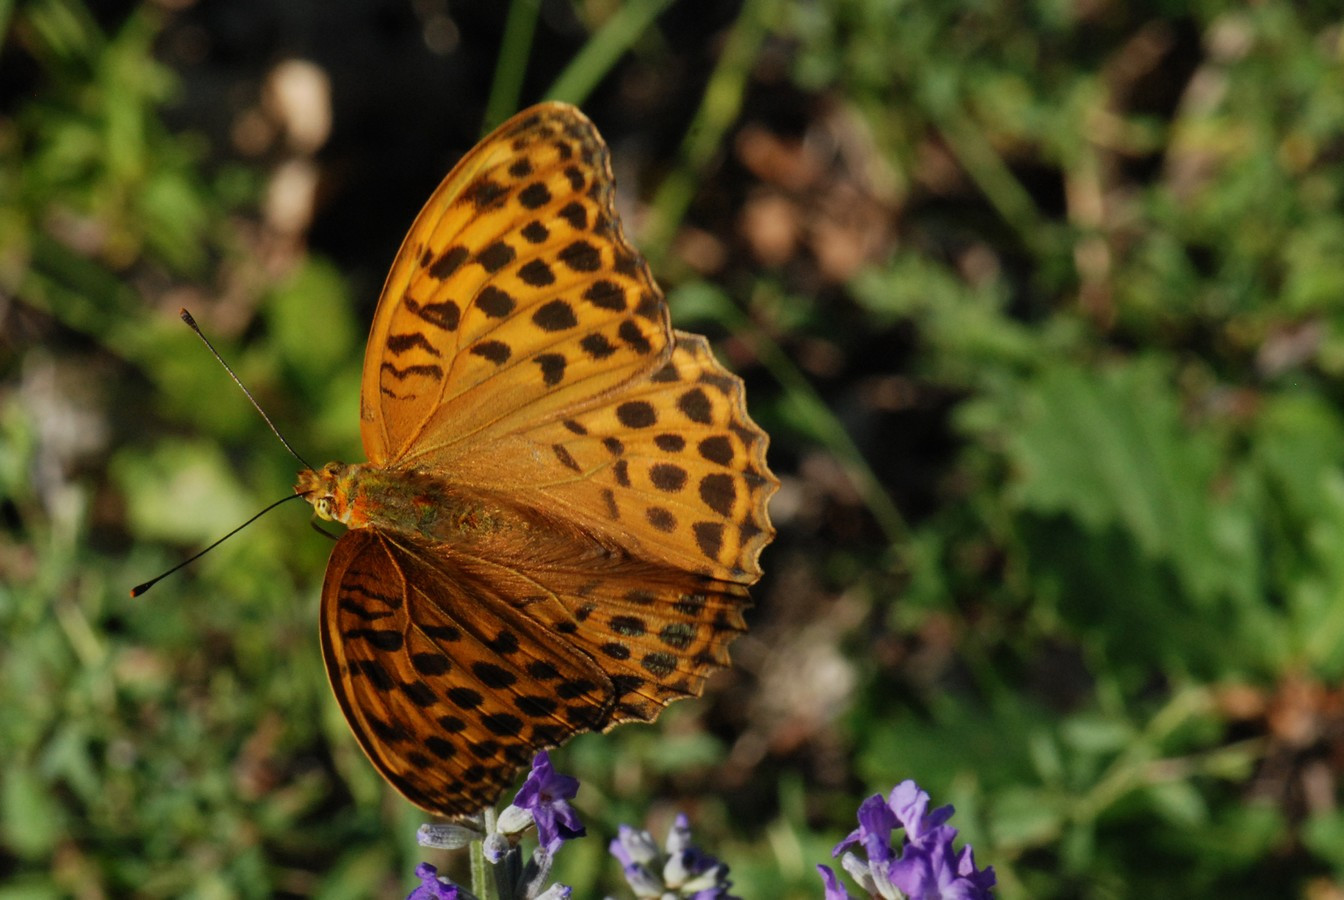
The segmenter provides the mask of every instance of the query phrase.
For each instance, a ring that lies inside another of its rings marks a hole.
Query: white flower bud
[[[643,900],[650,898],[659,898],[663,896],[665,887],[662,881],[656,877],[643,865],[628,866],[624,871],[625,878],[637,897]]]
[[[871,896],[878,894],[878,889],[868,865],[851,852],[846,851],[842,856],[840,862],[845,871]]]
[[[698,892],[709,890],[720,885],[726,874],[726,866],[720,863],[700,874],[677,884],[682,894],[693,895]],[[674,884],[669,878],[669,885]]]
[[[428,823],[420,826],[417,832],[417,841],[420,846],[438,849],[459,849],[485,837],[482,833],[474,829],[457,824],[432,824]]]
[[[534,823],[532,811],[510,804],[499,814],[496,825],[496,831],[501,834],[508,835],[519,834]]]
[[[668,856],[673,857],[678,856],[685,850],[691,846],[691,833],[687,816],[683,813],[679,813],[676,817],[673,824],[669,830],[665,845]]]
[[[511,845],[508,839],[499,833],[493,833],[486,836],[483,842],[482,852],[484,856],[491,864],[498,864],[510,850]]]

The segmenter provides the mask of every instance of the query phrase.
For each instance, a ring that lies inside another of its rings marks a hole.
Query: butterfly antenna
[[[130,591],[130,597],[135,598],[144,594],[156,583],[196,560],[228,539],[264,515],[283,503],[305,496],[305,494],[292,494],[272,503],[226,534],[195,554],[152,579],[134,587]]]
[[[192,315],[185,308],[181,308],[179,314],[182,320],[195,332],[245,395],[286,449],[296,459],[306,468],[313,470],[313,466],[294,450],[247,388],[203,333]]]

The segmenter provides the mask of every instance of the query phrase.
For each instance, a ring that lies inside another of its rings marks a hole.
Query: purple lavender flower
[[[836,874],[829,866],[818,864],[817,869],[824,883],[824,900],[854,900],[851,896],[841,885]]]
[[[987,900],[996,881],[992,866],[980,872],[975,866],[972,849],[967,846],[957,853],[951,848],[958,830],[945,824],[954,811],[950,804],[928,813],[929,795],[910,779],[899,784],[885,802],[879,794],[864,800],[858,811],[859,827],[836,846],[832,856],[842,856],[842,865],[870,896],[893,900],[904,896],[913,900]],[[825,900],[846,900],[848,896],[830,867],[818,866],[825,888]],[[892,832],[898,826],[906,832],[899,849],[892,847]],[[860,847],[865,851],[866,863],[850,850]]]
[[[930,796],[912,780],[907,779],[895,787],[890,795],[889,806],[897,820],[904,828],[911,843],[921,844],[930,831],[939,827],[950,818],[955,809],[950,805],[938,808],[931,813],[927,813]]]
[[[897,856],[890,846],[891,831],[898,825],[898,818],[881,795],[874,795],[861,803],[857,813],[859,828],[853,831],[835,848],[834,855],[855,845],[861,845],[870,861],[888,861]]]
[[[421,879],[421,885],[408,895],[407,900],[458,900],[458,890],[457,886],[440,880],[437,875],[437,870],[435,866],[422,862],[417,867],[414,874]]]
[[[576,795],[579,785],[577,778],[557,773],[552,766],[547,752],[541,750],[534,758],[532,769],[511,805],[500,815],[499,828],[500,832],[519,831],[530,821],[535,823],[541,848],[549,855],[553,855],[564,841],[583,836],[587,833],[575,810],[566,802]]]
[[[610,843],[610,851],[622,865],[627,882],[638,898],[705,900],[740,900],[729,894],[728,866],[692,845],[688,818],[680,813],[676,818],[661,852],[648,832],[620,825],[618,837]]]

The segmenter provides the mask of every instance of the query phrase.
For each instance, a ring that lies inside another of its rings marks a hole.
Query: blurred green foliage
[[[1330,896],[1343,890],[1344,624],[1344,20],[1326,4],[922,4],[889,0],[757,1],[741,6],[681,148],[652,199],[646,252],[666,268],[677,323],[741,341],[760,364],[750,395],[789,493],[814,500],[815,458],[835,460],[855,495],[850,506],[782,513],[758,616],[800,607],[819,620],[848,603],[863,611],[831,645],[854,676],[842,710],[812,711],[835,730],[808,740],[842,748],[843,774],[820,780],[801,754],[767,753],[747,792],[694,794],[734,739],[704,725],[692,703],[671,708],[658,726],[578,739],[559,758],[585,781],[578,803],[598,838],[567,847],[557,874],[584,897],[617,890],[602,844],[620,822],[667,821],[676,798],[693,802],[696,836],[729,864],[744,898],[819,896],[814,866],[849,829],[860,798],[912,776],[944,804],[1009,898]],[[241,319],[220,312],[217,344],[307,456],[359,458],[355,411],[363,319],[335,262],[308,254],[281,273],[255,263],[251,231],[266,173],[163,122],[179,82],[155,54],[168,12],[148,3],[108,26],[75,0],[0,5],[4,61],[23,55],[36,88],[0,107],[0,301],[13,328],[0,345],[0,898],[398,896],[407,886],[420,814],[389,794],[360,755],[328,695],[313,624],[326,543],[282,510],[138,601],[123,593],[289,490],[294,465],[173,315],[178,295],[243,297]],[[855,112],[900,223],[899,238],[840,284],[822,289],[783,266],[740,266],[721,283],[678,270],[672,242],[762,84],[782,81],[818,106]],[[847,388],[895,377],[933,409],[947,452],[906,459],[855,427]],[[561,84],[596,85],[623,50],[654,65],[677,50],[658,40],[656,13],[679,4],[640,3],[603,21],[602,4],[575,4],[597,41]],[[868,354],[873,334],[891,339],[881,369],[828,380],[802,362],[819,345],[848,362]],[[911,487],[890,474],[915,465],[927,481]]]

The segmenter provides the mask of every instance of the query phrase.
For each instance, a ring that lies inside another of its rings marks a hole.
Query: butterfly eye
[[[333,519],[333,499],[329,496],[324,496],[319,498],[316,504],[316,509],[320,516],[326,519]]]

